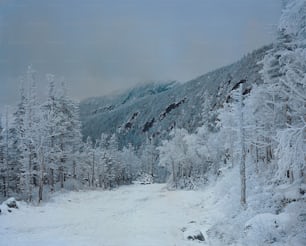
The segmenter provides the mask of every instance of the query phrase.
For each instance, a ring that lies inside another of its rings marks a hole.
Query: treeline
[[[247,86],[246,80],[242,80],[232,91],[221,109],[212,112],[209,95],[205,96],[206,100],[203,106],[203,113],[204,125],[198,129],[196,133],[190,135],[186,130],[176,129],[172,134],[172,140],[164,141],[160,149],[160,164],[166,166],[171,173],[170,185],[176,188],[193,187],[204,180],[221,174],[223,169],[238,165],[240,166],[241,190],[241,203],[246,204],[246,192],[247,178],[257,178],[267,184],[277,185],[286,183],[297,185],[301,196],[305,193],[306,173],[306,47],[305,1],[291,1],[283,13],[280,21],[277,41],[267,53],[261,62],[262,66],[261,74],[263,78],[264,84]]]
[[[50,192],[61,189],[78,189],[84,187],[100,187],[106,189],[129,183],[134,179],[139,170],[140,161],[131,145],[119,150],[116,137],[102,135],[99,141],[93,142],[88,138],[85,144],[82,140],[81,127],[78,104],[68,97],[64,82],[51,75],[45,76],[49,86],[47,99],[41,103],[37,97],[37,73],[30,67],[21,81],[20,100],[13,113],[7,111],[0,121],[0,196],[5,197],[13,196],[32,202],[34,198],[41,202],[44,196],[44,187]]]
[[[47,101],[39,103],[36,96],[36,84],[35,73],[30,67],[24,79],[24,84],[21,88],[20,101],[11,119],[8,112],[0,124],[0,191],[3,197],[15,195],[30,202],[35,194],[41,202],[44,188],[52,191],[64,188],[75,189],[82,187],[100,187],[106,189],[130,183],[142,174],[150,179],[149,182],[157,181],[164,182],[170,173],[169,184],[172,188],[195,188],[206,183],[210,179],[222,174],[224,169],[239,165],[241,184],[241,202],[244,206],[247,202],[246,189],[248,178],[255,178],[261,182],[277,185],[287,183],[300,186],[300,194],[305,193],[306,173],[306,47],[305,1],[294,0],[283,13],[279,26],[278,39],[261,62],[262,68],[261,73],[264,83],[257,85],[244,78],[232,90],[221,108],[217,110],[212,109],[214,98],[204,94],[205,101],[202,107],[203,126],[199,128],[192,134],[183,129],[174,129],[170,134],[169,139],[162,142],[149,136],[148,132],[147,140],[137,151],[130,145],[120,149],[115,134],[110,136],[102,135],[95,143],[88,139],[82,143],[78,104],[69,99],[63,82],[50,75],[46,76],[49,86]],[[219,90],[226,91],[221,86]]]

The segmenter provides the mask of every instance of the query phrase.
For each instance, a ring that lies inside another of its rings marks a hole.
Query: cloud
[[[65,77],[73,97],[80,99],[109,93],[114,90],[126,88],[140,82],[150,80],[165,80],[174,79],[185,81],[208,71],[236,60],[244,54],[273,40],[272,25],[276,23],[280,14],[280,8],[281,4],[279,0],[231,0],[190,1],[178,0],[158,0],[154,1],[132,0],[103,1],[93,0],[54,0],[50,1],[32,0],[24,1],[13,0],[0,2],[0,104],[16,102],[18,83],[17,77],[24,73],[28,64],[32,64],[41,74],[52,73]]]

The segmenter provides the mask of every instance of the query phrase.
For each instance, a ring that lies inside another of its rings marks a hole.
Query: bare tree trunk
[[[76,171],[76,162],[77,161],[73,160],[73,178],[76,179],[77,178]]]
[[[38,197],[38,203],[40,203],[43,199],[43,192],[44,178],[45,166],[44,153],[42,153],[43,157],[42,155],[42,161],[40,169],[41,169],[40,172],[39,188]]]
[[[42,178],[39,182],[39,189],[38,196],[39,194],[38,203],[40,203],[43,199],[43,181]]]
[[[99,187],[102,188],[102,175],[100,173],[99,178]]]
[[[60,148],[62,155],[60,159],[60,166],[59,170],[60,174],[60,186],[62,190],[64,187],[64,168],[65,158],[64,151],[63,136],[61,135],[60,141],[61,145],[60,143]]]
[[[3,196],[6,197],[7,197],[6,183],[6,179],[4,175],[2,178],[3,184]]]
[[[54,190],[54,169],[52,168],[50,168],[50,172],[49,181],[51,189],[51,192],[55,191]]]
[[[9,197],[9,165],[8,161],[9,157],[9,132],[8,127],[9,129],[8,122],[8,107],[6,110],[6,140],[5,163],[5,167],[6,171],[5,176],[6,174],[5,183],[5,188],[4,186],[5,192],[5,196]]]
[[[242,206],[245,206],[246,204],[246,179],[245,162],[245,153],[243,153],[241,158],[240,169],[241,186],[241,202]]]
[[[91,183],[93,188],[95,185],[95,156],[94,151],[93,149],[92,160],[92,178]]]
[[[33,201],[32,200],[32,196],[33,184],[33,177],[32,170],[33,166],[32,159],[32,147],[30,142],[29,151],[30,151],[29,156],[29,167],[28,165],[29,171],[29,181],[28,179],[29,184],[28,197],[29,202]]]
[[[60,166],[59,170],[60,178],[60,186],[63,190],[64,186],[64,173],[63,166]]]
[[[176,178],[175,169],[174,161],[172,159],[171,165],[172,163],[172,173],[173,183],[175,184],[175,188],[177,188],[177,182]]]
[[[242,96],[243,89],[243,85],[240,86],[239,99],[239,110],[240,108],[239,117],[239,131],[241,148],[240,167],[241,190],[241,204],[245,209],[246,205],[246,178],[245,161],[246,157],[245,142],[245,132],[243,118],[243,94]]]
[[[290,175],[290,183],[291,185],[294,181],[294,177],[293,170],[290,170],[289,174],[290,173],[289,177]]]
[[[229,152],[230,150],[231,160],[231,168],[235,167],[234,166],[234,149],[233,145],[234,147],[233,140],[233,132],[231,132],[230,135],[230,145],[231,143],[230,148]]]

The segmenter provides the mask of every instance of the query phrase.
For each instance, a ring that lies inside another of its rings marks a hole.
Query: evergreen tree
[[[47,129],[49,138],[48,142],[49,148],[48,162],[50,167],[49,170],[49,183],[51,187],[51,190],[54,190],[55,178],[55,170],[57,173],[57,177],[56,181],[60,181],[60,187],[64,188],[64,181],[69,177],[77,178],[78,170],[79,169],[78,162],[81,145],[81,124],[79,118],[79,113],[78,104],[68,98],[65,86],[63,81],[56,81],[54,75],[47,75],[47,79],[49,83],[49,91],[48,99],[44,106],[44,113],[48,123]]]
[[[26,189],[27,198],[31,203],[33,196],[33,192],[34,186],[38,185],[38,168],[39,170],[37,159],[37,138],[39,135],[38,129],[39,127],[39,106],[37,101],[36,92],[36,87],[35,72],[30,65],[27,71],[27,81],[29,86],[28,97],[25,109],[25,126],[24,137],[23,142],[25,147],[24,154],[25,158],[22,163],[23,165],[25,185]]]
[[[286,176],[291,183],[296,179],[300,180],[304,176],[305,160],[305,154],[302,154],[305,144],[305,139],[306,85],[306,78],[305,80],[306,69],[305,65],[306,59],[305,39],[306,35],[306,24],[305,20],[306,12],[306,2],[295,0],[288,3],[286,8],[281,17],[279,28],[278,38],[272,50],[267,54],[263,60],[263,68],[262,72],[266,86],[266,95],[261,101],[270,106],[273,119],[272,123],[270,127],[272,130],[270,135],[263,140],[264,143],[272,142],[269,149],[270,157],[275,153],[278,155],[273,159],[278,158],[278,179],[283,180]],[[266,117],[263,122],[270,122]]]
[[[48,153],[46,153],[45,159],[48,164],[47,170],[48,174],[48,182],[50,186],[50,190],[54,192],[55,179],[54,175],[57,168],[58,158],[57,152],[59,152],[58,147],[56,144],[57,137],[56,133],[57,125],[56,127],[58,118],[56,114],[57,104],[56,98],[55,81],[55,76],[51,74],[47,74],[46,76],[49,88],[48,93],[48,97],[46,103],[44,103],[42,107],[44,118],[46,122],[47,126],[46,133],[48,138],[47,139]]]
[[[76,162],[75,155],[77,154],[80,148],[82,136],[81,135],[81,124],[79,118],[79,109],[77,104],[68,98],[64,82],[62,81],[60,84],[60,92],[58,100],[59,102],[59,106],[57,114],[57,117],[59,117],[59,121],[57,127],[58,133],[58,142],[61,155],[59,163],[59,170],[60,182],[62,189],[64,185],[64,176],[69,173],[71,174],[75,168]],[[72,160],[67,158],[69,156],[73,157]]]
[[[0,114],[0,190],[1,194],[5,197],[7,196],[6,183],[6,175],[5,158],[5,145],[4,141],[5,137],[4,136],[4,129],[2,126],[2,118]]]
[[[153,182],[155,176],[156,176],[158,160],[158,151],[155,146],[153,137],[149,137],[147,136],[146,142],[144,146],[143,145],[142,156],[142,162],[143,168],[142,166],[142,171],[147,174],[151,177],[151,182]]]
[[[26,198],[26,180],[27,178],[25,174],[27,169],[24,164],[27,159],[27,152],[25,135],[26,129],[26,109],[28,100],[26,95],[25,86],[25,78],[20,79],[20,100],[17,106],[17,108],[14,114],[14,119],[11,137],[13,144],[11,154],[11,158],[14,162],[18,170],[16,173],[18,176],[18,190],[22,198]]]

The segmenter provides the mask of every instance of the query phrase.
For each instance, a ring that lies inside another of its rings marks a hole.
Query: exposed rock
[[[152,120],[145,123],[144,127],[143,128],[143,132],[147,132],[153,125],[155,121],[155,118],[152,118]]]
[[[191,220],[186,227],[181,228],[182,233],[183,231],[184,239],[187,240],[192,240],[192,241],[196,240],[201,242],[205,241],[205,238],[202,232],[199,228],[200,228],[200,226],[195,220]]]
[[[120,148],[126,146],[130,143],[137,148],[141,146],[147,141],[148,137],[156,136],[158,131],[160,133],[155,139],[156,144],[160,144],[162,140],[169,139],[169,133],[174,127],[187,129],[189,133],[194,133],[198,127],[203,124],[202,120],[203,106],[207,107],[207,111],[216,111],[221,108],[225,101],[231,101],[230,96],[232,90],[239,87],[240,84],[245,84],[243,93],[248,94],[252,84],[263,84],[262,75],[258,72],[263,69],[261,62],[267,51],[271,50],[272,46],[267,46],[259,50],[253,52],[234,64],[213,71],[184,83],[153,83],[142,85],[113,96],[105,96],[87,99],[80,104],[80,116],[82,123],[82,131],[84,141],[89,135],[93,140],[101,138],[101,132],[111,136],[115,131],[119,141]],[[209,120],[213,127],[217,121],[215,118]]]
[[[15,198],[9,198],[9,199],[5,201],[5,203],[9,208],[13,208],[18,209],[18,206],[16,201]]]
[[[13,212],[13,209],[17,209],[19,208],[18,203],[15,198],[11,197],[13,198],[10,198],[5,201],[1,204],[0,205],[0,214],[4,214]]]
[[[197,229],[193,230],[186,230],[185,233],[185,238],[189,240],[194,240],[205,241],[205,238],[201,231]]]

